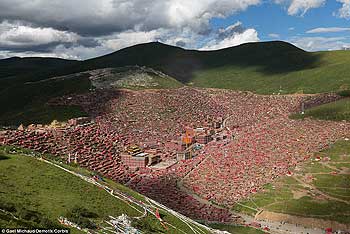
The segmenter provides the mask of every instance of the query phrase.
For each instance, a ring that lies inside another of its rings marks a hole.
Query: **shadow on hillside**
[[[193,52],[180,61],[176,58],[180,56],[176,56],[167,59],[173,65],[165,67],[166,72],[186,83],[190,82],[196,72],[214,69],[218,69],[218,74],[220,68],[225,68],[229,67],[236,68],[239,73],[240,68],[245,71],[249,70],[267,75],[275,75],[288,73],[303,70],[316,68],[322,64],[322,55],[318,53],[313,53],[307,52],[288,44],[283,44],[279,46],[267,44],[254,44],[247,44],[237,47],[217,51],[197,52]]]
[[[0,161],[10,159],[10,157],[0,154]]]
[[[148,66],[172,76],[181,82],[186,83],[190,82],[196,72],[225,67],[234,67],[240,69],[256,71],[266,75],[281,74],[301,70],[314,68],[321,65],[321,55],[318,53],[310,53],[302,50],[288,43],[276,41],[277,42],[249,43],[235,47],[214,51],[201,51],[187,50],[158,43],[152,43],[139,45],[121,50],[109,55],[84,62],[85,69],[108,67],[118,67],[132,65]]]
[[[63,96],[90,92],[89,91],[91,84],[87,76],[79,76],[71,79],[56,79],[34,82],[24,83],[9,87],[0,93],[0,104],[1,108],[0,119],[0,125],[7,126],[11,125],[18,126],[22,123],[27,125],[33,123],[41,123],[46,124],[55,119],[59,121],[67,118],[74,117],[82,111],[72,108],[65,109],[61,108],[53,108],[47,105],[47,102],[52,99]],[[59,113],[63,110],[62,114]]]
[[[213,51],[205,51],[185,50],[181,48],[154,42],[132,46],[101,57],[67,65],[62,69],[50,70],[50,74],[53,76],[65,75],[90,70],[112,67],[122,67],[139,65],[149,67],[160,71],[175,78],[179,81],[185,83],[190,82],[196,72],[223,67],[234,67],[240,69],[256,71],[266,75],[280,74],[307,69],[314,68],[321,65],[322,54],[318,53],[310,53],[302,50],[289,43],[278,41],[269,42],[249,43],[234,47]]]
[[[136,188],[135,190],[145,195],[190,218],[197,220],[202,220],[215,221],[220,222],[222,218],[222,212],[225,212],[226,210],[220,210],[210,205],[202,203],[192,197],[178,187],[177,181],[182,179],[178,175],[174,174],[168,174],[166,175],[162,175],[156,178],[148,177],[143,177],[141,181],[138,182],[137,187],[142,188],[147,188],[147,191],[141,191]],[[166,214],[163,219],[167,220]],[[211,213],[211,215],[207,215],[207,212]]]

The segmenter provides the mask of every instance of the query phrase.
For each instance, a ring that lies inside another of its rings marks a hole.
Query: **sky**
[[[189,49],[206,50],[214,50],[239,45],[243,43],[264,41],[281,40],[289,42],[307,51],[314,51],[337,50],[350,47],[350,0],[0,0],[0,59],[16,56],[23,57],[33,56],[56,57],[83,60],[107,54],[126,47],[141,43],[156,41]]]

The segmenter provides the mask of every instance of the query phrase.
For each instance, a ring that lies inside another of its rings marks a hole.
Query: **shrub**
[[[0,209],[7,211],[13,213],[11,212],[16,212],[16,208],[14,204],[10,202],[5,202],[1,201],[0,204]]]
[[[350,97],[350,90],[341,90],[343,91],[339,91],[338,94],[339,95],[343,97]]]

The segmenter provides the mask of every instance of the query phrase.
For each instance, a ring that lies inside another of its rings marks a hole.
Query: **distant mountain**
[[[89,75],[77,76],[77,80],[65,79],[59,81],[30,84],[27,82],[34,82],[54,77],[68,75],[105,68],[115,68],[124,70],[129,68],[142,67],[167,75],[170,79],[158,80],[164,84],[159,86],[164,88],[185,85],[200,87],[221,88],[251,91],[264,94],[291,93],[312,93],[329,92],[350,89],[350,51],[307,52],[288,43],[280,41],[249,43],[238,46],[215,51],[204,51],[188,50],[155,42],[128,47],[107,55],[83,61],[75,61],[51,58],[13,58],[0,60],[0,103],[3,107],[3,113],[10,111],[15,113],[20,109],[33,103],[40,106],[43,101],[55,96],[75,92],[87,92],[91,86]],[[122,77],[123,84],[130,84],[127,78],[135,76]],[[13,102],[8,104],[9,97]],[[27,99],[22,99],[24,93]],[[175,84],[173,78],[179,83]],[[125,75],[131,72],[124,72]],[[37,100],[41,100],[38,104]]]
[[[48,78],[54,76],[58,73],[64,68],[70,66],[75,65],[80,62],[72,60],[67,60],[56,58],[38,58],[40,57],[24,58],[14,57],[12,58],[4,59],[0,60],[0,91],[9,87],[30,81],[36,81]]]
[[[122,49],[110,54],[81,62],[48,58],[35,58],[19,59],[19,58],[0,60],[0,83],[2,87],[7,86],[1,78],[6,77],[14,78],[19,77],[23,80],[38,80],[56,76],[65,75],[90,70],[105,68],[114,68],[139,65],[148,67],[162,72],[176,79],[182,83],[203,87],[227,88],[241,90],[248,90],[260,93],[274,93],[279,92],[288,93],[303,92],[310,93],[335,91],[349,84],[350,78],[346,78],[350,61],[350,51],[317,52],[313,53],[304,51],[288,43],[280,41],[249,43],[238,46],[215,51],[202,51],[188,50],[155,42],[137,45]]]
[[[11,57],[13,58],[4,59],[0,60],[0,79],[13,76],[17,76],[25,73],[29,74],[34,73],[40,71],[48,71],[60,68],[68,65],[72,65],[78,63],[77,61],[60,59],[58,58],[45,58],[35,57],[27,58]]]
[[[195,73],[198,72],[222,67],[233,66],[243,69],[247,67],[260,67],[259,71],[262,73],[269,73],[273,74],[293,71],[313,67],[317,61],[317,57],[285,42],[276,41],[274,42],[250,43],[225,49],[214,51],[203,51],[187,50],[180,48],[171,46],[156,42],[138,45],[123,49],[108,55],[86,61],[80,65],[82,69],[138,65],[151,67],[174,77],[184,83],[188,83],[195,77]]]

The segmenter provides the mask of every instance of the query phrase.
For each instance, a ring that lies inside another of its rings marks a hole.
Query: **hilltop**
[[[204,51],[188,50],[156,42],[141,44],[122,49],[113,53],[103,56],[83,61],[76,61],[48,58],[28,58],[24,59],[16,58],[0,60],[0,82],[21,76],[21,82],[38,80],[92,70],[106,68],[119,68],[138,65],[148,67],[161,72],[174,78],[183,84],[211,88],[223,88],[252,91],[258,93],[273,93],[282,89],[283,93],[293,93],[297,92],[312,93],[335,91],[348,88],[349,80],[347,73],[350,61],[350,51],[307,52],[286,42],[280,41],[249,43],[215,51]]]
[[[249,43],[238,46],[215,51],[202,51],[188,50],[159,43],[150,43],[133,46],[105,56],[85,61],[74,68],[84,70],[93,68],[114,67],[133,65],[147,66],[153,68],[173,77],[184,84],[210,88],[221,88],[252,91],[263,94],[270,94],[279,92],[286,93],[315,93],[335,91],[348,88],[350,79],[347,75],[350,59],[350,51],[310,52],[304,51],[288,43],[280,41]]]
[[[149,88],[176,88],[184,85],[197,87],[218,88],[247,91],[262,94],[316,93],[335,92],[349,89],[350,81],[350,51],[307,52],[288,43],[280,41],[249,43],[238,46],[215,51],[204,51],[188,50],[155,42],[128,47],[107,55],[83,61],[77,61],[49,58],[13,58],[0,60],[0,103],[2,110],[0,117],[0,124],[5,125],[18,124],[23,119],[25,123],[38,122],[48,122],[54,119],[65,120],[71,117],[83,115],[83,110],[76,108],[64,111],[66,116],[60,116],[61,111],[45,105],[47,101],[52,98],[74,93],[82,93],[89,92],[93,86],[91,82],[92,75],[86,72],[104,69],[114,69],[118,74],[119,84],[116,88],[144,89]],[[144,79],[142,86],[130,80],[136,77]],[[51,79],[68,76],[75,79]],[[142,71],[137,67],[142,67],[149,72]],[[150,85],[144,83],[145,78]]]

